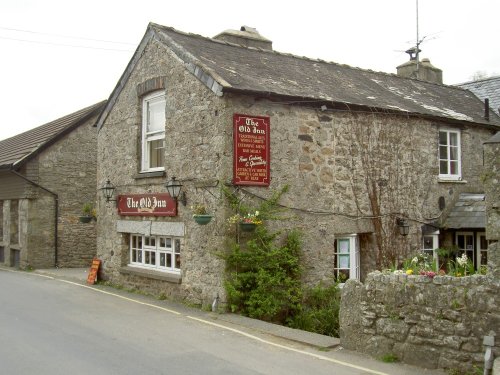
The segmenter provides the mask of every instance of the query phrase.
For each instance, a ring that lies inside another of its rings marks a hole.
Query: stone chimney
[[[409,78],[413,78],[434,83],[441,84],[443,83],[442,76],[442,70],[433,66],[428,58],[423,58],[420,62],[418,59],[418,53],[415,57],[410,54],[410,61],[400,65],[397,68],[397,75],[403,77]],[[416,53],[413,50],[412,53]],[[406,52],[409,53],[410,50]]]
[[[212,38],[214,39],[224,41],[231,43],[238,44],[247,47],[252,47],[259,48],[267,50],[272,50],[272,41],[267,39],[260,35],[258,31],[254,28],[246,26],[242,26],[239,31],[237,30],[226,30]]]

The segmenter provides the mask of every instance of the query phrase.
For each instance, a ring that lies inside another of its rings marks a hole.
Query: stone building
[[[96,159],[97,131],[94,125],[98,115],[106,102],[103,101],[38,127],[4,140],[0,141],[0,264],[24,268],[79,267],[88,266],[96,253],[96,234],[95,223],[81,224],[78,218],[85,203],[94,204],[96,191]]]
[[[219,191],[221,186],[228,186],[243,202],[257,205],[285,186],[290,188],[279,202],[289,210],[291,220],[265,223],[279,229],[299,228],[303,234],[303,253],[304,283],[315,284],[321,280],[362,278],[373,269],[384,267],[422,249],[435,254],[435,249],[445,243],[455,243],[467,251],[468,238],[454,228],[450,231],[442,226],[461,198],[484,194],[481,182],[482,144],[499,129],[500,118],[490,110],[485,117],[484,104],[471,93],[459,88],[280,53],[272,50],[272,42],[260,36],[255,29],[244,27],[238,31],[226,31],[211,39],[151,23],[132,59],[118,82],[98,120],[98,186],[115,188],[112,200],[99,196],[97,251],[103,262],[103,276],[124,285],[197,303],[210,303],[217,293],[224,300],[224,263],[213,253],[223,249],[228,236],[227,219],[233,213]],[[197,225],[189,207],[202,202],[214,217],[208,225]],[[168,196],[165,185],[168,181],[181,181],[182,191],[177,202]],[[484,228],[472,230],[474,244]],[[477,264],[481,263],[474,248],[471,254]]]

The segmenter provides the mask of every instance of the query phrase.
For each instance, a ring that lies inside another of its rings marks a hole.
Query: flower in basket
[[[249,213],[245,215],[236,214],[236,215],[231,216],[228,220],[228,222],[232,224],[239,223],[244,223],[258,225],[262,224],[262,220],[259,217],[259,211],[255,211],[255,213]]]
[[[203,204],[196,204],[193,206],[191,206],[191,209],[193,213],[193,216],[200,215],[208,215],[207,209],[205,205]]]

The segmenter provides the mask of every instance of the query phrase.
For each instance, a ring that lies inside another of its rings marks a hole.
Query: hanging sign
[[[177,216],[177,205],[175,200],[167,193],[151,193],[149,194],[126,194],[118,196],[118,214],[124,216]]]
[[[234,114],[233,119],[233,184],[238,185],[252,185],[269,186],[270,182],[270,121],[269,117],[255,116],[251,116],[239,114]]]

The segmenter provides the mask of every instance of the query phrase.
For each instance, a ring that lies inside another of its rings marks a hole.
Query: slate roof
[[[104,108],[106,101],[103,101],[75,112],[53,121],[6,139],[0,141],[0,169],[7,169],[18,166],[39,152],[44,149],[68,132],[72,130],[91,117],[97,114]]]
[[[485,142],[483,143],[500,143],[500,132],[497,132],[496,134]]]
[[[462,193],[444,222],[443,227],[453,229],[463,229],[486,228],[486,217],[485,194],[478,194]]]
[[[475,81],[462,83],[457,85],[462,88],[469,90],[482,100],[488,98],[489,102],[490,108],[498,114],[500,111],[500,76],[496,76]]]
[[[484,105],[474,94],[458,87],[435,84],[385,73],[370,71],[339,64],[250,47],[245,47],[196,35],[178,31],[172,28],[150,23],[147,31],[128,66],[110,97],[107,106],[98,122],[98,128],[102,126],[119,93],[126,83],[149,41],[154,38],[161,42],[177,56],[193,74],[217,95],[223,95],[227,92],[237,92],[255,95],[285,97],[296,103],[319,102],[349,111],[357,106],[379,110],[400,112],[449,120],[500,126],[500,118],[490,110],[490,122],[484,120]]]

